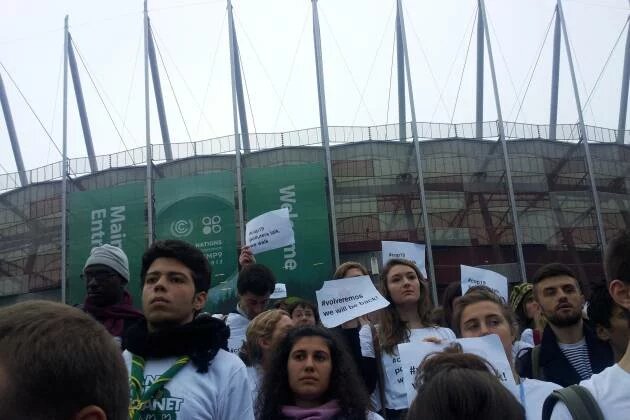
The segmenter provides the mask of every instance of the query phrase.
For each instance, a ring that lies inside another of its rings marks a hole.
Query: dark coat
[[[556,383],[564,387],[579,383],[581,379],[578,373],[572,366],[559,347],[556,335],[548,324],[544,330],[540,348],[539,364],[542,377],[534,378]],[[591,364],[592,372],[595,374],[614,364],[614,358],[612,350],[608,343],[599,339],[591,329],[584,323],[583,330]],[[520,376],[528,378],[533,378],[532,360],[532,349],[529,349],[518,357],[516,364],[517,371]]]

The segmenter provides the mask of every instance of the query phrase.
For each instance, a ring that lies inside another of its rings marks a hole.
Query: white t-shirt
[[[519,341],[529,344],[532,347],[536,346],[535,345],[534,338],[533,329],[529,328],[525,329],[522,333]]]
[[[547,382],[534,379],[525,378],[521,378],[523,389],[524,405],[520,395],[514,395],[525,407],[527,420],[540,420],[542,417],[542,406],[548,395],[552,393],[554,390],[563,388],[559,385],[551,382]],[[520,387],[516,386],[516,392],[520,391]]]
[[[254,405],[258,396],[259,389],[262,382],[263,373],[262,368],[259,364],[254,366],[246,366],[250,387],[252,394],[252,398]]]
[[[238,357],[220,349],[216,356],[211,362],[207,373],[198,373],[193,364],[189,362],[164,386],[162,398],[151,400],[149,409],[143,411],[143,418],[154,418],[225,420],[245,420],[254,419],[251,394],[247,372],[244,364]],[[145,390],[168,369],[176,362],[176,357],[156,359],[149,359],[146,363],[144,372],[145,380],[144,386]],[[132,355],[129,351],[124,351],[123,357],[130,375]]]
[[[230,313],[226,316],[222,314],[214,314],[213,317],[220,319],[224,319],[225,323],[230,329],[230,336],[228,340],[228,349],[230,353],[237,354],[242,346],[246,338],[246,333],[250,320],[239,313]]]
[[[404,383],[402,363],[398,354],[398,350],[394,348],[394,353],[390,354],[382,352],[381,362],[383,367],[384,377],[385,401],[387,408],[399,410],[408,408],[406,392]],[[409,342],[419,342],[430,337],[434,337],[444,341],[451,341],[456,339],[455,335],[451,329],[440,327],[427,327],[429,328],[411,329]],[[375,357],[371,330],[369,326],[365,326],[359,331],[362,354],[365,357]]]
[[[368,411],[366,414],[366,420],[384,420],[383,417],[376,413],[371,411]]]
[[[616,364],[602,371],[601,373],[592,375],[590,379],[581,381],[579,384],[587,389],[598,403],[599,407],[603,414],[605,419],[613,420],[630,418],[630,373],[625,371],[617,364]],[[551,418],[553,420],[573,420],[565,404],[560,401],[555,406]]]

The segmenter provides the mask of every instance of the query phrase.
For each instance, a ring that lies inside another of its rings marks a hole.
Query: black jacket
[[[346,343],[347,349],[355,363],[358,372],[369,395],[375,390],[378,376],[377,372],[376,359],[374,358],[362,356],[359,334],[361,326],[354,328],[347,328],[337,327],[330,330],[338,335],[342,341]]]
[[[578,373],[572,366],[559,347],[556,336],[549,324],[544,330],[540,348],[539,364],[542,377],[534,378],[543,380],[553,382],[564,387],[579,383],[581,379]],[[591,364],[592,372],[595,374],[614,364],[614,358],[612,350],[609,344],[599,339],[591,329],[584,323],[583,330]],[[520,376],[529,378],[533,378],[532,360],[532,349],[529,349],[518,357],[516,364],[517,371]]]

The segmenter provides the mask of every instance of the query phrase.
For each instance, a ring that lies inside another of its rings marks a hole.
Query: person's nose
[[[154,290],[166,290],[166,288],[167,280],[165,275],[160,275],[160,276],[154,284],[153,286]]]
[[[568,299],[568,295],[563,291],[565,290],[559,289],[557,296],[558,301],[567,301]]]
[[[480,334],[481,336],[485,336],[490,334],[490,331],[488,327],[485,323],[482,323],[480,326]]]
[[[313,370],[314,368],[313,357],[309,355],[305,359],[305,364],[304,368],[307,370]]]

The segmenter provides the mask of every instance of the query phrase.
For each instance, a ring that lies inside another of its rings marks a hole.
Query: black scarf
[[[229,329],[222,320],[214,318],[208,314],[204,313],[198,316],[190,323],[165,329],[150,333],[148,331],[146,321],[139,322],[130,327],[123,339],[123,347],[132,353],[146,359],[155,358],[189,356],[193,364],[199,373],[207,373],[209,365],[220,349],[227,350],[227,340],[230,334]]]

